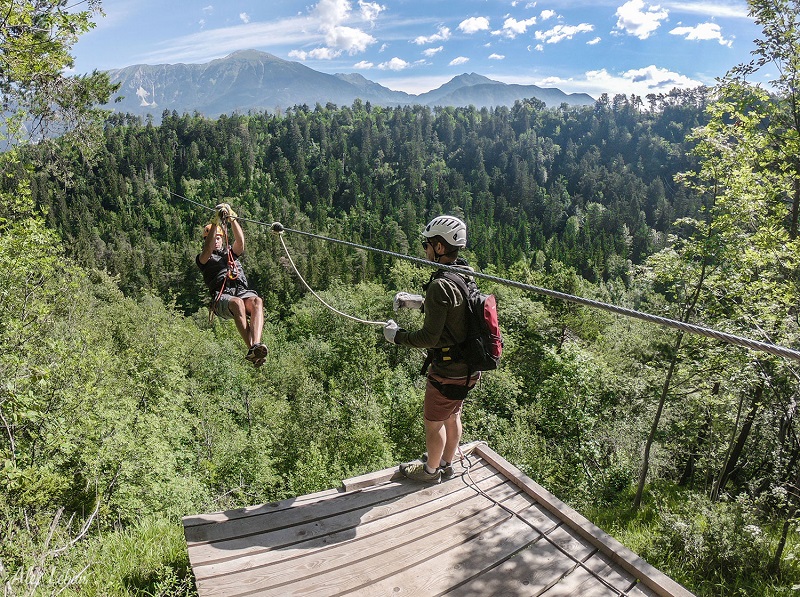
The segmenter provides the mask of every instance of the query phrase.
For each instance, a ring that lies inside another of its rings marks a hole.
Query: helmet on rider
[[[425,238],[432,238],[436,236],[440,236],[444,239],[446,243],[454,247],[463,248],[467,245],[467,231],[465,223],[461,220],[453,216],[444,215],[434,218],[425,228],[422,234]]]
[[[207,238],[212,229],[215,228],[215,235],[223,235],[223,230],[219,225],[215,225],[211,223],[206,224],[203,230],[203,239]]]

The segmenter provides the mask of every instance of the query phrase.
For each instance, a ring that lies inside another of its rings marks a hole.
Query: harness
[[[219,301],[225,290],[226,286],[229,281],[233,282],[238,279],[239,274],[232,251],[228,243],[227,218],[222,226],[223,234],[223,244],[227,249],[227,271],[216,297],[212,301],[209,306],[209,324],[213,322],[216,309]]]

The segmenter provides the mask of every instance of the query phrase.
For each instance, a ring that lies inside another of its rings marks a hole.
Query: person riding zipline
[[[238,331],[249,349],[245,358],[259,368],[265,361],[268,351],[267,346],[261,342],[264,318],[263,313],[263,301],[256,291],[248,288],[246,275],[239,261],[245,250],[245,237],[236,214],[226,202],[216,206],[216,216],[204,227],[203,234],[204,241],[201,253],[197,255],[196,262],[203,275],[204,281],[212,296],[211,311],[222,319],[233,319]],[[232,245],[227,244],[227,225],[229,221],[232,229],[234,240]]]

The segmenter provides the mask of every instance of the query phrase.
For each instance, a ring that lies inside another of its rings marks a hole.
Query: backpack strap
[[[438,270],[431,275],[427,284],[422,287],[425,291],[434,279],[445,278],[451,281],[457,286],[461,293],[465,303],[465,308],[469,310],[469,292],[465,278],[460,274],[447,270]],[[450,349],[458,347],[458,343],[448,347],[446,347],[429,349],[425,360],[421,369],[420,374],[424,376],[426,375],[431,364],[436,360],[443,360],[442,354],[444,348]],[[473,372],[468,367],[466,381],[467,385]]]

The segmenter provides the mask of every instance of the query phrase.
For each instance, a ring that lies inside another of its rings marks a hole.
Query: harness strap
[[[213,322],[216,308],[219,301],[225,289],[228,280],[232,281],[237,279],[239,274],[235,263],[235,259],[229,245],[227,228],[228,222],[227,218],[224,219],[222,228],[223,232],[223,241],[224,245],[227,249],[227,273],[223,281],[219,291],[209,306],[209,324]]]

